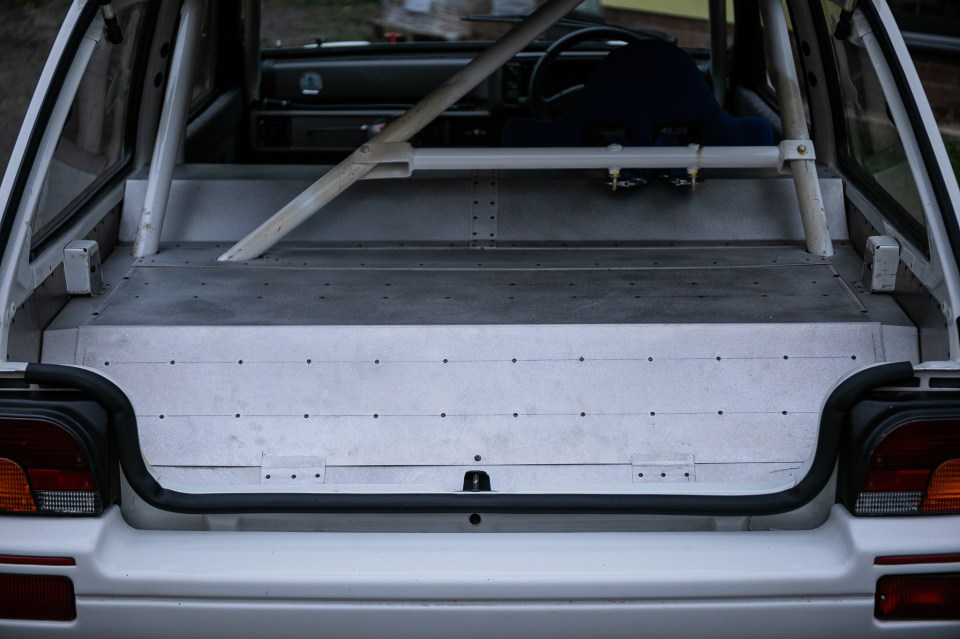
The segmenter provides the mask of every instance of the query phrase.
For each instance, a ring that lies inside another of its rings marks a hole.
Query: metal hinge
[[[694,459],[693,455],[662,455],[658,456],[636,455],[632,459],[633,483],[676,482],[696,482]]]

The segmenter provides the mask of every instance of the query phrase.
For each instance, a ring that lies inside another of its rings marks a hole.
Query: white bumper
[[[0,636],[183,637],[241,636],[380,637],[572,637],[815,636],[960,637],[960,622],[876,622],[873,615],[875,582],[883,574],[957,571],[959,565],[874,566],[875,556],[960,552],[960,517],[857,519],[838,505],[824,526],[810,531],[763,532],[391,534],[142,531],[128,527],[115,507],[98,519],[0,518],[0,554],[75,557],[76,567],[0,566],[0,573],[63,574],[73,579],[77,595],[77,619],[71,623],[0,622]]]

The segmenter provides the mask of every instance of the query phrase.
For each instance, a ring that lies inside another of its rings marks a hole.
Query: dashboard
[[[255,156],[261,161],[295,160],[307,155],[319,160],[334,160],[349,153],[467,64],[480,49],[455,51],[389,50],[387,55],[343,53],[335,55],[306,52],[266,57],[262,64],[260,100],[250,114],[250,137]],[[530,76],[542,52],[523,52],[478,85],[412,140],[413,145],[445,147],[499,146],[502,126],[510,118],[529,115],[527,95]],[[605,56],[610,47],[565,53],[552,66],[548,84],[553,92],[583,83],[597,62]]]

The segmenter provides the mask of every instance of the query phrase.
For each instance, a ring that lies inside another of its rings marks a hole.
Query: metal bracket
[[[75,240],[66,245],[64,249],[64,256],[63,265],[67,291],[70,295],[91,295],[99,293],[102,287],[101,262],[98,243],[92,240]]]
[[[632,474],[634,483],[661,483],[692,482],[696,481],[694,459],[693,455],[678,455],[667,458],[660,456],[635,455],[632,459]]]
[[[849,43],[860,48],[865,48],[864,38],[872,34],[873,28],[866,17],[861,10],[854,8],[847,15],[847,39]]]
[[[851,21],[852,15],[857,6],[858,0],[843,0],[840,2],[833,0],[834,4],[840,5],[841,9],[833,35],[834,38],[841,41],[845,40],[850,36],[851,28]]]
[[[900,245],[894,237],[886,236],[868,236],[864,253],[864,262],[862,272],[862,280],[864,285],[871,293],[894,292],[896,287],[896,280],[900,259]]]
[[[359,150],[361,157],[357,159],[357,163],[361,164],[406,163],[410,164],[410,156],[413,146],[407,142],[381,142],[371,141],[361,146]]]
[[[782,171],[785,162],[795,160],[816,160],[816,155],[814,145],[811,140],[782,140],[779,145],[779,170]]]
[[[373,165],[373,169],[360,179],[376,179],[407,178],[411,176],[413,172],[412,160],[413,148],[408,142],[379,142],[371,141],[361,146],[357,154],[357,164]]]
[[[293,485],[316,485],[325,483],[325,458],[305,456],[268,456],[264,454],[261,461],[261,470],[260,483],[268,485],[288,486]]]
[[[373,165],[373,169],[363,177],[367,179],[403,178],[411,177],[413,171],[412,160],[413,148],[408,142],[378,142],[372,141],[360,146],[357,155],[357,164],[368,165]]]

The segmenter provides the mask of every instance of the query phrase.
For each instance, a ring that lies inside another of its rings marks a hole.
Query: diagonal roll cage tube
[[[388,125],[372,142],[381,143],[406,142],[522,50],[544,31],[576,7],[583,0],[548,0],[530,15],[397,119]],[[234,245],[217,259],[221,261],[240,261],[257,258],[346,189],[373,169],[373,164],[363,162],[370,149],[370,145],[363,145],[256,229]]]
[[[217,260],[232,262],[256,259],[361,178],[407,177],[416,169],[460,170],[467,168],[516,169],[569,168],[606,168],[612,173],[624,168],[686,168],[691,175],[706,167],[747,168],[789,166],[796,189],[807,251],[818,256],[834,255],[815,164],[815,154],[808,133],[797,76],[793,64],[785,18],[780,0],[763,0],[762,5],[766,43],[788,139],[775,147],[704,147],[693,145],[674,151],[614,148],[598,149],[557,148],[488,150],[484,149],[414,150],[406,142],[572,9],[581,0],[549,0],[547,2],[382,131],[375,139],[368,141],[257,228],[224,252]],[[563,158],[559,164],[550,158]]]

